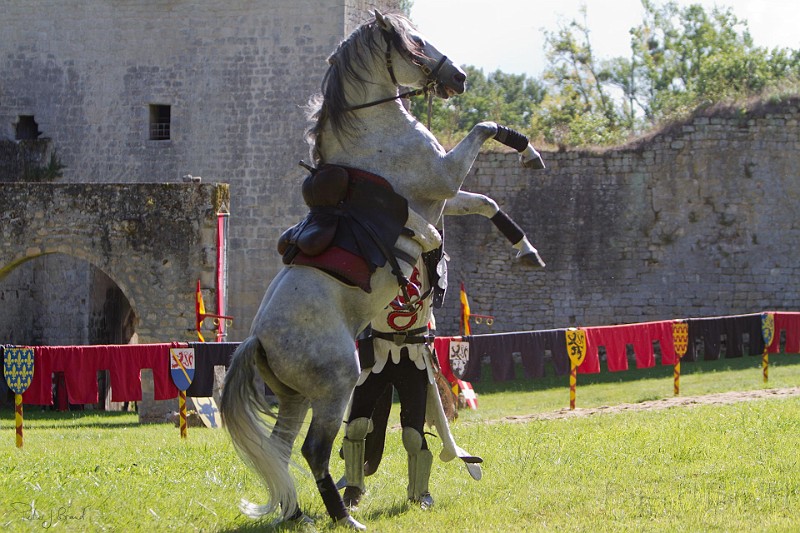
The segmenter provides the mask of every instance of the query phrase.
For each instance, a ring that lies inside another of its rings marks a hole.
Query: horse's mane
[[[383,53],[387,44],[375,19],[361,25],[340,43],[328,59],[329,66],[323,78],[321,92],[312,96],[308,104],[308,117],[312,124],[306,132],[306,139],[311,147],[311,155],[315,164],[321,164],[320,135],[325,125],[329,122],[334,134],[338,136],[349,136],[355,130],[357,119],[349,110],[349,106],[344,93],[344,80],[349,79],[359,86],[364,87],[371,81],[363,76],[371,67],[371,60],[375,52]],[[391,35],[393,45],[398,49],[408,54],[414,61],[426,59],[420,44],[411,38],[409,31],[413,29],[412,23],[400,14],[385,14],[384,18],[390,21],[394,30]]]

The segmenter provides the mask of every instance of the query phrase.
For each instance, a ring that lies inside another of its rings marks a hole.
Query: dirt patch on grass
[[[589,416],[607,413],[617,413],[633,411],[661,410],[676,407],[688,407],[702,405],[723,405],[754,400],[800,396],[800,387],[742,391],[735,391],[697,396],[681,396],[664,399],[589,408],[577,408],[573,410],[566,408],[556,411],[536,414],[504,417],[496,421],[512,423],[539,420],[550,420]]]

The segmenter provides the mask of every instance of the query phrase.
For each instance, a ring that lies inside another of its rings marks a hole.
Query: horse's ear
[[[381,12],[375,9],[374,14],[376,22],[382,30],[388,31],[392,31],[392,26],[389,20],[386,19]]]

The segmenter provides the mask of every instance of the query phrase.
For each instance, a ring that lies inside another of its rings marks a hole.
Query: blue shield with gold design
[[[12,347],[6,347],[4,351],[3,364],[4,362],[4,373],[6,381],[10,389],[16,394],[22,394],[30,386],[34,372],[34,349],[29,347],[22,348]]]
[[[191,385],[195,371],[195,354],[193,348],[170,348],[170,366],[171,376],[176,386],[179,390],[184,391]]]

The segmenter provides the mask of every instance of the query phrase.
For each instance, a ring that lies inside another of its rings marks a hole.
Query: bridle
[[[436,88],[436,85],[440,83],[437,77],[442,67],[448,58],[443,54],[432,70],[423,62],[411,57],[407,50],[395,45],[402,55],[407,55],[409,60],[419,67],[426,77],[427,82],[424,88],[416,91],[429,91]],[[397,80],[394,72],[391,51],[393,41],[395,34],[386,30],[381,30],[386,42],[385,59],[386,66],[391,79],[395,86],[400,86]]]
[[[432,107],[432,100],[433,96],[441,82],[437,77],[447,59],[446,54],[442,56],[432,70],[428,65],[411,57],[408,58],[421,69],[427,80],[424,87],[400,93],[395,96],[388,97],[346,108],[345,111],[353,111],[370,107],[399,99],[409,98],[416,96],[425,95],[428,100],[428,128],[430,126]],[[392,46],[394,38],[394,33],[384,29],[380,29],[386,43],[386,49],[384,54],[386,67],[392,81],[395,86],[400,87],[395,75],[391,55]],[[408,55],[408,51],[399,46],[395,45],[399,52],[404,55]]]

